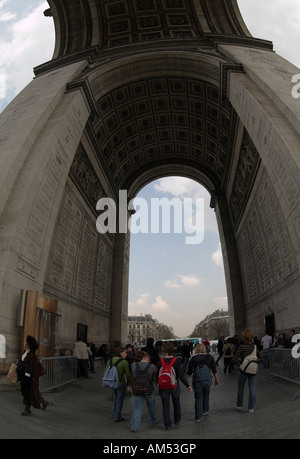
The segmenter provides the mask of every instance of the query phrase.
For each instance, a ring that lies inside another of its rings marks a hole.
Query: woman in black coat
[[[30,409],[31,405],[35,408],[40,409],[42,404],[42,409],[45,410],[49,404],[41,395],[39,389],[39,381],[40,371],[39,360],[36,354],[36,350],[38,349],[38,344],[34,337],[28,335],[24,343],[25,352],[22,356],[18,366],[18,371],[20,382],[21,392],[23,396],[23,404],[25,405],[25,409],[21,414],[28,417],[31,413]]]

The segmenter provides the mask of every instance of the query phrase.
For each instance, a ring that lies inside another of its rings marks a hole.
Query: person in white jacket
[[[87,379],[89,378],[88,373],[88,366],[89,356],[91,352],[84,341],[85,340],[81,337],[80,336],[78,340],[75,344],[73,350],[73,354],[77,359],[77,375],[78,379],[81,376]]]

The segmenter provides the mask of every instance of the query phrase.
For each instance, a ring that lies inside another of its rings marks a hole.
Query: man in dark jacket
[[[148,353],[149,354],[151,363],[152,363],[156,366],[158,362],[159,358],[159,353],[158,349],[155,348],[153,344],[154,343],[154,339],[152,338],[148,338],[147,341],[146,347],[142,348],[141,350]]]
[[[190,358],[191,354],[191,351],[189,341],[184,341],[182,346],[181,347],[182,363],[182,367],[183,373],[186,373],[188,362]]]
[[[221,335],[218,341],[217,348],[217,349],[219,356],[216,362],[217,367],[218,365],[218,361],[222,358],[223,352],[223,347],[225,343],[224,336],[225,335]]]

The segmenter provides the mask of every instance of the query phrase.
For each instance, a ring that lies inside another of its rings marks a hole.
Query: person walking
[[[85,379],[89,379],[88,371],[88,367],[89,357],[91,354],[91,352],[84,340],[83,337],[79,337],[74,346],[73,350],[73,354],[77,359],[77,377],[80,378],[80,376],[84,377]]]
[[[272,338],[266,330],[264,335],[261,340],[261,345],[263,349],[263,368],[269,368],[270,364],[269,365],[270,359],[270,348],[272,344]]]
[[[23,416],[27,416],[31,415],[31,406],[37,409],[45,410],[49,404],[41,395],[39,388],[40,364],[36,352],[38,348],[38,344],[34,337],[28,335],[24,342],[24,352],[18,364],[18,368],[17,370],[20,382],[20,389],[23,396],[23,403],[25,406],[25,410],[21,413]]]
[[[126,361],[127,353],[125,347],[119,347],[115,352],[115,356],[108,360],[105,370],[106,371],[110,364],[114,365],[118,360],[122,359],[116,366],[118,374],[119,380],[119,385],[117,389],[113,389],[114,393],[114,405],[113,418],[114,422],[120,422],[124,420],[121,414],[126,391],[126,387],[128,391],[132,383],[132,377],[127,360]]]
[[[289,349],[292,349],[294,345],[294,342],[292,341],[293,337],[296,333],[294,329],[291,329],[289,333],[290,337],[286,340],[286,345],[285,347]]]
[[[203,416],[207,415],[209,411],[209,399],[212,380],[211,376],[213,373],[215,386],[219,385],[219,382],[215,360],[210,354],[207,354],[207,347],[203,344],[198,344],[195,349],[195,352],[189,362],[187,375],[193,375],[193,382],[192,382],[195,400],[195,421],[200,422]]]
[[[190,358],[191,356],[191,350],[189,341],[184,341],[182,346],[181,346],[182,364],[182,369],[184,374],[186,374],[187,370],[187,366]]]
[[[156,367],[159,360],[159,350],[155,347],[154,346],[154,340],[152,337],[148,337],[150,338],[147,338],[146,346],[141,349],[142,351],[147,352],[150,356],[150,360]]]
[[[151,425],[152,424],[157,424],[158,420],[156,416],[155,402],[156,394],[153,385],[156,372],[156,367],[151,363],[149,354],[142,351],[137,351],[135,358],[136,362],[132,363],[131,368],[133,376],[133,384],[134,410],[131,417],[130,426],[131,432],[136,432],[140,426],[144,401],[146,401]],[[143,387],[149,388],[148,394],[138,394],[139,389],[138,387],[138,381],[143,382]],[[144,372],[146,373],[145,378],[139,380],[139,375]],[[136,395],[135,392],[135,386],[136,388]]]
[[[179,379],[186,386],[189,392],[192,392],[192,387],[190,387],[188,382],[183,373],[182,368],[181,359],[174,357],[175,351],[174,345],[168,342],[163,344],[162,351],[165,355],[165,357],[160,359],[158,366],[158,377],[159,393],[162,400],[164,425],[166,430],[172,429],[172,424],[170,410],[170,397],[172,400],[174,411],[174,422],[176,427],[180,424],[181,416],[180,393]],[[168,388],[163,384],[163,379],[168,380],[170,375],[172,382],[172,387]]]
[[[243,404],[244,389],[246,381],[248,380],[249,393],[248,404],[248,411],[252,413],[254,410],[256,399],[256,388],[257,374],[248,374],[239,370],[238,375],[238,389],[236,409],[239,411],[242,410]],[[243,362],[246,357],[253,353],[255,348],[254,341],[254,336],[252,330],[247,329],[242,332],[242,342],[236,352],[232,362],[238,364]],[[256,346],[256,355],[259,360],[259,352]]]
[[[88,364],[89,362],[89,369],[91,373],[96,373],[95,370],[95,363],[96,351],[96,347],[94,343],[92,342],[91,342],[87,344],[89,355],[89,359]]]
[[[218,366],[218,363],[221,358],[222,358],[223,354],[223,347],[225,343],[224,336],[225,335],[221,335],[218,341],[217,348],[218,354],[219,354],[218,358],[216,362],[216,366]]]
[[[232,338],[227,338],[227,339],[223,347],[222,351],[224,359],[224,373],[226,374],[228,368],[228,372],[231,373],[232,371],[232,360],[234,356],[235,349]]]

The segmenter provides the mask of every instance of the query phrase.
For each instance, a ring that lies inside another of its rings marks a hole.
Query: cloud
[[[170,311],[171,309],[170,305],[160,296],[156,296],[154,301],[151,300],[149,293],[144,293],[134,302],[129,302],[129,306],[130,314],[133,315],[133,314],[150,313],[153,311]]]
[[[144,293],[134,302],[129,302],[129,315],[152,314],[154,318],[160,321],[164,321],[167,325],[171,325],[168,322],[168,318],[175,317],[183,317],[182,314],[177,313],[173,311],[171,305],[160,295],[156,296],[154,300],[151,299],[149,293]]]
[[[149,293],[144,293],[134,302],[129,302],[128,314],[140,316],[140,315],[151,314],[154,319],[161,323],[173,328],[176,334],[179,334],[180,337],[186,337],[192,332],[196,323],[200,321],[198,315],[194,317],[193,311],[187,311],[181,312],[182,308],[178,311],[174,310],[172,306],[160,295],[156,296],[155,299],[151,299]]]
[[[198,234],[202,231],[202,227],[204,227],[204,231],[213,231],[218,233],[216,218],[214,210],[210,208],[211,197],[209,192],[199,183],[191,179],[184,177],[176,177],[167,177],[156,181],[153,186],[154,190],[162,194],[171,194],[171,195],[182,199],[186,198],[190,198],[193,200],[192,211],[186,212],[185,221],[185,231],[190,234],[195,232],[195,223],[199,226]],[[198,206],[196,210],[196,204],[198,201]]]
[[[280,0],[274,0],[266,2],[259,0],[238,0],[238,4],[242,15],[248,29],[255,38],[260,38],[269,40],[273,42],[274,49],[277,53],[297,66],[300,67],[299,48],[300,12],[300,0],[290,0],[288,3],[288,8],[284,7],[287,3]]]
[[[197,277],[198,276],[192,274],[188,275],[176,274],[174,279],[172,280],[168,280],[164,282],[164,286],[169,289],[178,289],[184,287],[182,286],[187,286],[189,287],[199,285],[201,281],[201,279]]]
[[[221,245],[219,242],[219,246],[218,248],[212,255],[212,260],[214,264],[218,267],[223,268],[223,259],[221,247]]]
[[[174,279],[175,280],[170,281],[172,280],[167,280],[164,282],[164,286],[169,289],[180,289],[181,287],[181,286],[178,282],[178,280]]]
[[[196,182],[187,178],[183,177],[167,177],[160,180],[154,184],[154,189],[160,192],[172,194],[173,196],[184,197],[188,195],[193,195],[198,192],[200,185]]]
[[[155,299],[154,303],[152,305],[152,310],[154,311],[158,311],[163,312],[170,311],[171,309],[170,305],[160,296],[157,296]]]
[[[197,276],[193,275],[187,276],[183,275],[179,275],[179,277],[183,285],[187,286],[191,286],[198,285],[200,284],[200,280]]]
[[[0,53],[1,57],[0,70],[0,74],[5,76],[7,92],[6,98],[11,99],[23,89],[34,77],[33,68],[51,59],[53,53],[55,37],[53,20],[43,17],[43,11],[49,6],[47,2],[43,2],[25,17],[12,22],[12,19],[16,19],[16,14],[9,11],[1,11],[0,16],[5,32],[0,40]]]
[[[144,293],[144,295],[143,293],[137,301],[136,304],[139,306],[147,306],[148,304],[148,302],[150,295],[149,293]]]
[[[11,21],[16,18],[16,14],[11,13],[7,12],[9,13],[1,13],[0,11],[0,22],[7,22]]]

